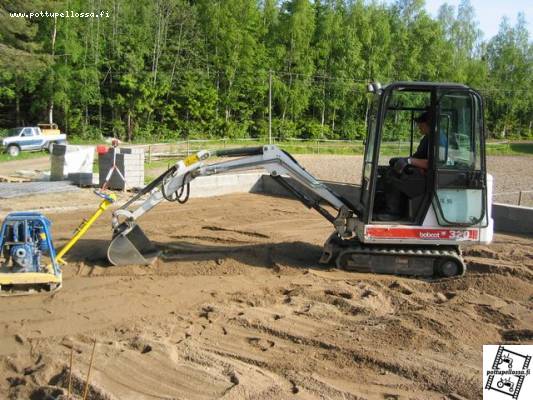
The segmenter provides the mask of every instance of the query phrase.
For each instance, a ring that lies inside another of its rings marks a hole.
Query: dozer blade
[[[149,265],[159,256],[160,252],[153,245],[138,225],[136,225],[130,230],[124,231],[116,233],[108,249],[107,255],[110,262],[115,266],[130,265]]]

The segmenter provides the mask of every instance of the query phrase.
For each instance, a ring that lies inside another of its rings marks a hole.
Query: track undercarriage
[[[322,256],[320,262],[325,264],[334,263],[337,268],[354,272],[387,274],[431,278],[446,278],[463,275],[467,269],[458,246],[433,246],[411,245],[369,244],[362,243],[356,239],[342,240],[334,233],[325,243]]]

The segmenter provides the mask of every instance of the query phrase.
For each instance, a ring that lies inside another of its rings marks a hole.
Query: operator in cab
[[[390,168],[389,173],[385,181],[386,200],[385,201],[386,207],[383,213],[377,214],[377,219],[383,221],[391,221],[400,220],[405,212],[405,197],[415,197],[426,192],[425,178],[428,167],[429,143],[428,134],[430,133],[432,124],[432,115],[430,111],[425,111],[414,119],[422,136],[416,151],[411,157],[397,157],[391,158],[389,162]],[[407,188],[412,185],[416,186],[414,190],[410,189],[408,194],[405,193]]]
[[[401,175],[404,171],[408,164],[421,169],[425,172],[428,168],[428,160],[429,148],[428,133],[430,132],[432,119],[429,111],[426,111],[414,119],[422,136],[416,151],[411,157],[405,158],[392,158],[389,163],[397,175]]]

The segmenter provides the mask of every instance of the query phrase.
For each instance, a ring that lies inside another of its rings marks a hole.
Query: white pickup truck
[[[2,139],[2,148],[10,155],[14,157],[18,156],[21,151],[33,151],[46,150],[51,151],[54,144],[66,144],[66,136],[65,134],[50,132],[50,130],[43,130],[39,127],[22,127],[10,129],[6,137]]]

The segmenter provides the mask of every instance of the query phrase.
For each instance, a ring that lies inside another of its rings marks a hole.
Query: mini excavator
[[[493,222],[491,216],[492,178],[486,171],[483,111],[482,98],[478,92],[462,84],[417,82],[396,82],[383,87],[376,83],[369,84],[368,90],[373,97],[367,118],[368,126],[360,186],[353,186],[350,195],[337,193],[334,187],[318,180],[308,172],[288,153],[273,145],[199,152],[179,161],[113,213],[113,238],[108,249],[108,259],[113,265],[150,264],[159,254],[137,223],[139,218],[164,200],[184,203],[189,197],[191,181],[198,177],[230,172],[262,168],[276,181],[306,206],[314,209],[332,223],[334,231],[324,244],[321,263],[335,263],[338,268],[359,272],[380,273],[424,277],[452,277],[464,274],[466,269],[459,246],[492,242]],[[414,154],[416,120],[422,113],[430,113],[432,117],[427,135],[427,168],[414,175],[414,165],[406,165],[398,175],[397,168],[388,164],[395,150],[405,156]],[[394,217],[382,218],[391,179],[395,180],[401,196],[401,211]],[[214,156],[232,159],[207,165],[206,160]],[[400,139],[408,146],[402,150]],[[138,200],[144,195],[149,195],[145,200]],[[396,140],[400,145],[389,146]]]

